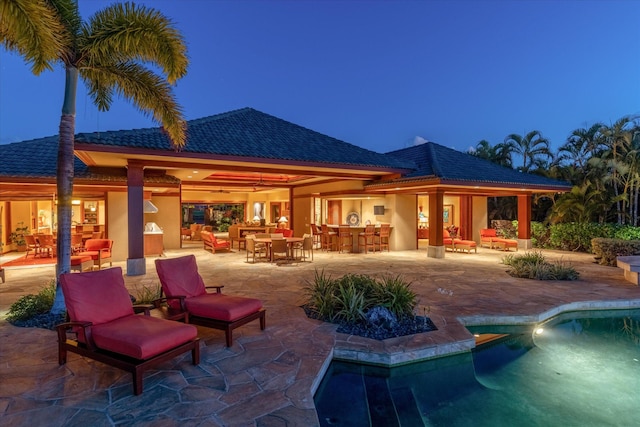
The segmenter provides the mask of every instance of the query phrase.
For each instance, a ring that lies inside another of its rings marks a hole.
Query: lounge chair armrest
[[[220,285],[222,286],[205,286],[206,289],[216,289],[216,293],[221,293],[221,291],[224,286],[225,285]]]
[[[58,342],[63,343],[67,340],[66,333],[67,330],[73,328],[82,328],[84,337],[85,337],[87,347],[93,350],[97,349],[94,343],[93,343],[91,327],[92,326],[92,322],[69,321],[56,325],[57,332],[58,336]]]
[[[135,304],[137,305],[133,305],[134,312],[137,313],[143,313],[148,316],[150,315],[150,310],[156,307],[154,304]]]
[[[160,308],[163,304],[167,304],[169,300],[179,300],[180,306],[181,311],[187,311],[186,308],[185,302],[186,298],[186,296],[173,296],[169,297],[165,297],[154,300],[152,303],[155,308]]]

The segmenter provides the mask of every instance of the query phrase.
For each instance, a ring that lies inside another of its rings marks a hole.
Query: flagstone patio
[[[313,395],[332,357],[383,363],[401,363],[418,358],[435,357],[472,348],[475,340],[462,324],[534,323],[564,310],[591,308],[640,308],[640,288],[625,281],[621,269],[596,265],[591,255],[545,251],[546,257],[571,262],[580,273],[580,280],[571,282],[546,282],[512,278],[505,273],[506,267],[500,263],[503,252],[481,248],[477,254],[447,253],[444,259],[427,258],[425,250],[363,254],[341,254],[316,251],[312,262],[286,264],[246,263],[244,252],[209,254],[199,246],[166,252],[169,257],[195,252],[201,273],[208,284],[225,284],[224,293],[261,298],[267,310],[267,329],[261,332],[256,321],[235,330],[233,348],[224,347],[224,332],[198,327],[202,343],[200,366],[192,366],[188,354],[144,376],[144,394],[133,396],[129,373],[71,354],[66,365],[58,366],[56,337],[53,331],[15,327],[2,320],[0,324],[0,415],[3,425],[20,426],[50,425],[81,426],[142,425],[277,426],[311,426],[319,424],[314,408]],[[334,325],[308,319],[300,307],[304,299],[303,286],[313,278],[315,269],[337,277],[347,273],[400,274],[410,281],[420,298],[418,314],[428,313],[439,330],[418,335],[377,341],[336,333]],[[6,283],[0,285],[0,315],[3,319],[9,306],[22,295],[37,292],[43,283],[54,276],[54,267],[7,268]],[[125,277],[127,285],[134,294],[136,286],[158,284],[153,261],[150,257],[145,276]]]

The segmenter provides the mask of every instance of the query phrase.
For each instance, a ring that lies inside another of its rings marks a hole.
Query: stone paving
[[[313,262],[297,262],[289,264],[247,263],[244,252],[209,254],[194,244],[191,248],[166,252],[169,257],[195,252],[201,274],[207,284],[225,284],[224,293],[261,298],[267,310],[267,329],[261,332],[257,321],[234,330],[234,346],[224,347],[224,334],[220,331],[198,327],[202,343],[200,365],[192,366],[189,353],[145,375],[143,395],[133,396],[130,374],[70,353],[66,365],[58,366],[56,336],[53,331],[13,327],[4,320],[0,321],[0,424],[10,426],[38,426],[42,425],[79,426],[147,425],[162,426],[314,426],[319,424],[312,397],[332,357],[392,364],[468,350],[475,340],[462,324],[535,323],[567,309],[640,307],[640,288],[624,280],[622,269],[595,265],[591,255],[549,251],[543,252],[548,258],[570,262],[580,273],[580,280],[569,282],[518,280],[507,275],[500,260],[505,253],[481,248],[477,254],[447,253],[444,259],[427,258],[425,250],[360,254],[340,254],[315,251]],[[304,286],[318,270],[337,277],[349,272],[377,275],[400,274],[411,282],[420,299],[417,314],[427,313],[439,330],[423,334],[378,341],[336,333],[336,326],[308,319],[300,307],[304,299]],[[4,319],[9,305],[22,295],[36,292],[54,273],[54,267],[7,269],[7,282],[0,285],[0,317]],[[159,284],[152,259],[147,259],[147,275],[124,278],[133,295],[142,285],[151,286]]]

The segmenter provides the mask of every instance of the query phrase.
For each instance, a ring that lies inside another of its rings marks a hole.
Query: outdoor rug
[[[27,258],[23,256],[10,261],[2,262],[0,257],[0,265],[4,268],[14,267],[35,266],[55,265],[57,262],[57,258],[45,257],[34,257],[31,255]]]

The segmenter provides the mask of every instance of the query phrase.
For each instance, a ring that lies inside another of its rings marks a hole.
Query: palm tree
[[[511,146],[500,143],[493,146],[488,141],[483,139],[477,143],[476,147],[468,150],[468,153],[475,156],[492,162],[504,166],[511,168],[512,166],[511,151]]]
[[[95,14],[83,23],[76,0],[0,0],[0,34],[3,46],[22,55],[26,61],[32,63],[32,71],[37,74],[45,69],[52,69],[54,63],[60,63],[65,68],[65,89],[59,131],[57,182],[58,205],[57,276],[70,271],[71,226],[76,99],[78,76],[84,81],[94,102],[101,111],[108,111],[116,94],[130,100],[144,113],[161,123],[176,149],[184,146],[186,138],[185,125],[181,110],[172,94],[171,85],[186,74],[188,62],[184,40],[171,21],[156,10],[128,3],[111,5]],[[61,313],[66,308],[59,285],[52,312]],[[147,65],[154,65],[162,71],[156,75]]]
[[[575,165],[579,170],[584,171],[586,167],[586,163],[589,158],[595,155],[602,149],[603,139],[601,131],[603,123],[596,123],[588,128],[582,128],[572,131],[565,144],[559,148],[559,159],[566,162],[570,165]]]
[[[528,172],[532,166],[536,165],[538,160],[547,158],[552,160],[553,156],[549,147],[549,141],[543,137],[540,131],[535,130],[526,134],[524,137],[517,134],[511,134],[506,137],[503,144],[510,146],[512,151],[522,156],[523,160],[522,167],[518,168],[524,172]]]
[[[610,126],[603,126],[601,131],[604,136],[607,149],[603,154],[603,160],[606,160],[610,168],[614,193],[617,198],[617,217],[619,224],[624,224],[626,221],[625,209],[631,195],[626,193],[634,187],[633,178],[635,171],[633,166],[635,156],[632,154],[629,158],[628,155],[634,152],[633,147],[637,125],[632,117],[626,116],[618,120]],[[634,218],[630,218],[632,222],[636,220]]]

